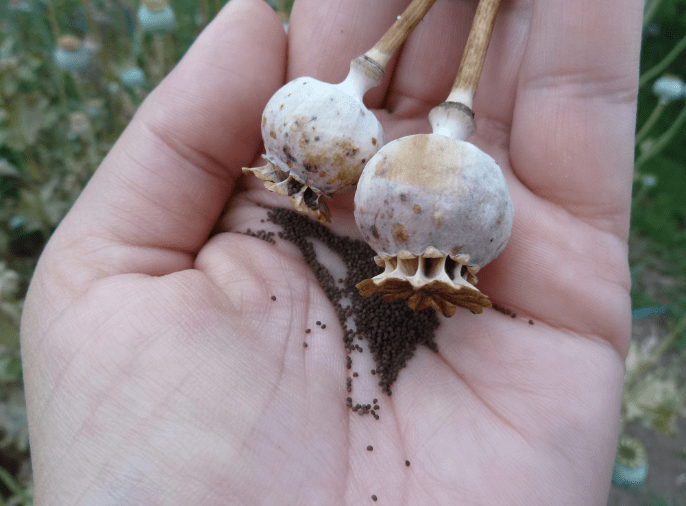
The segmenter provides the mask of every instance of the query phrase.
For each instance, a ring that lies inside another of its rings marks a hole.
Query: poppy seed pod
[[[366,162],[377,152],[384,142],[384,132],[375,115],[364,106],[362,99],[365,92],[379,81],[368,77],[372,65],[360,57],[352,61],[350,75],[340,84],[330,84],[308,77],[297,78],[278,90],[268,102],[262,116],[262,135],[264,139],[266,166],[244,169],[266,181],[265,186],[272,191],[288,196],[296,209],[312,212],[319,221],[329,221],[328,207],[322,197],[331,198],[334,194],[352,188],[357,182]]]
[[[53,57],[54,63],[63,70],[67,72],[79,72],[85,70],[91,58],[91,54],[87,47],[82,43],[80,39],[72,35],[65,35],[59,38]]]
[[[664,75],[657,79],[654,83],[652,88],[655,95],[657,95],[660,101],[667,103],[671,101],[680,99],[686,95],[686,85],[680,77],[671,75]]]
[[[407,136],[387,144],[369,161],[360,178],[355,197],[355,219],[362,236],[377,253],[375,261],[385,271],[356,285],[362,296],[381,294],[386,302],[406,298],[411,309],[420,310],[432,307],[450,318],[460,305],[478,314],[492,305],[489,299],[475,287],[477,272],[501,253],[506,245],[512,229],[514,212],[506,181],[496,161],[472,144],[464,141],[476,131],[471,106],[500,0],[480,0],[461,64],[448,100],[434,108],[428,116],[434,133]]]
[[[622,435],[619,440],[613,471],[612,482],[615,486],[622,487],[635,487],[641,485],[646,479],[648,470],[647,453],[642,443],[637,439],[626,435]]]
[[[435,0],[413,0],[372,49],[352,60],[348,76],[340,84],[331,84],[309,77],[297,78],[279,89],[267,103],[262,116],[261,127],[267,164],[260,167],[242,169],[264,180],[266,189],[288,197],[297,210],[310,213],[320,222],[330,222],[330,213],[325,200],[337,193],[347,191],[355,186],[365,165],[384,143],[384,133],[380,123],[362,101],[366,91],[381,83],[387,65],[391,57],[423,17]]]
[[[422,309],[432,306],[450,317],[460,305],[480,314],[482,307],[491,305],[487,297],[474,287],[477,272],[502,252],[511,232],[514,212],[505,179],[497,163],[489,156],[470,143],[435,133],[409,136],[390,142],[370,160],[360,179],[355,197],[355,219],[364,239],[378,254],[374,261],[385,269],[383,273],[358,285],[363,296],[383,292],[387,300],[406,298],[413,309]]]
[[[120,82],[125,86],[129,88],[136,88],[145,85],[145,73],[141,68],[137,67],[132,67],[120,73],[119,78]]]
[[[143,0],[137,13],[139,24],[144,32],[168,32],[173,31],[176,27],[176,17],[174,11],[167,0]]]

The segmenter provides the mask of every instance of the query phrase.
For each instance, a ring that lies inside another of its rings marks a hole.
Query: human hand
[[[479,274],[479,288],[496,302],[525,317],[513,319],[490,309],[479,316],[460,309],[437,330],[438,354],[419,348],[387,398],[374,384],[359,387],[380,400],[380,420],[357,416],[345,406],[345,356],[340,329],[332,323],[303,349],[303,330],[316,321],[337,322],[334,310],[295,247],[279,239],[275,245],[235,232],[265,228],[263,203],[289,205],[285,198],[266,192],[255,178],[241,179],[241,167],[257,164],[262,106],[283,83],[302,74],[335,83],[346,75],[349,61],[371,47],[408,1],[299,0],[293,12],[288,43],[276,16],[259,0],[233,0],[207,29],[173,72],[148,98],[47,245],[32,282],[23,314],[22,343],[37,504],[267,504],[352,504],[378,497],[378,504],[605,505],[618,431],[625,354],[629,343],[630,313],[627,247],[642,1],[504,1],[499,13],[474,105],[479,132],[470,140],[496,159],[506,175],[515,210],[514,231],[503,254]],[[430,131],[426,113],[448,95],[477,2],[438,0],[397,58],[383,89],[372,89],[366,97],[383,122],[388,141],[406,134]],[[341,195],[331,205],[335,232],[355,235],[351,195]],[[226,231],[211,235],[227,202],[231,203],[218,228]]]

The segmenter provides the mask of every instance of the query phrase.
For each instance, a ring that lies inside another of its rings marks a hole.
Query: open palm
[[[287,46],[278,18],[260,0],[233,0],[207,29],[171,75],[151,94],[49,242],[32,281],[24,312],[22,338],[37,504],[82,504],[343,505],[378,499],[378,504],[601,505],[606,501],[616,442],[630,315],[627,243],[641,11],[641,0],[509,0],[501,6],[475,103],[478,132],[471,140],[498,161],[507,178],[515,209],[514,231],[505,252],[479,274],[479,289],[519,315],[514,319],[491,309],[478,316],[461,309],[436,332],[439,354],[420,348],[386,397],[365,372],[374,366],[368,354],[354,355],[360,376],[355,395],[379,398],[379,420],[357,415],[345,406],[346,358],[334,309],[295,247],[282,239],[273,244],[237,232],[274,228],[258,203],[288,206],[287,199],[266,192],[255,178],[241,179],[241,167],[258,163],[260,114],[268,98],[285,82],[303,74],[334,83],[344,79],[350,60],[370,47],[409,2],[405,0],[299,0],[294,9]],[[477,1],[438,0],[393,63],[384,85],[366,96],[385,126],[387,140],[429,130],[426,113],[449,94]],[[356,236],[349,194],[334,199],[332,230]],[[324,331],[313,322],[330,323]]]

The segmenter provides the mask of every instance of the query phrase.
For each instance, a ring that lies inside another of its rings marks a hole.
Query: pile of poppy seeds
[[[360,281],[371,278],[382,271],[373,260],[376,253],[365,242],[336,235],[325,226],[293,210],[265,206],[267,210],[267,220],[281,228],[277,236],[294,244],[312,270],[327,297],[333,305],[343,332],[343,341],[347,352],[346,369],[352,370],[354,353],[364,351],[360,343],[364,340],[377,366],[369,372],[378,377],[378,384],[387,395],[392,395],[391,386],[414,353],[418,345],[422,345],[433,351],[438,352],[433,336],[440,323],[433,307],[418,312],[410,309],[405,300],[386,302],[378,295],[362,297],[355,286]],[[335,279],[331,272],[318,260],[313,240],[318,241],[340,256],[346,267],[346,277]],[[346,404],[360,415],[371,414],[375,419],[379,419],[377,400],[370,404],[354,404],[349,396]],[[247,231],[248,235],[273,242],[272,233]],[[352,393],[353,379],[359,374],[353,374],[346,379],[346,391]]]

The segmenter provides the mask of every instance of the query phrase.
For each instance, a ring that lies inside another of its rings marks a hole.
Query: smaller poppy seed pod
[[[384,132],[374,114],[365,107],[362,100],[365,91],[379,83],[381,74],[372,63],[361,56],[352,61],[348,77],[339,84],[326,83],[310,77],[302,77],[289,82],[274,94],[264,109],[261,126],[267,164],[256,168],[243,168],[265,181],[265,187],[274,192],[288,196],[296,209],[312,213],[318,221],[330,221],[328,207],[322,197],[330,198],[336,193],[350,189],[356,184],[365,164],[384,143]]]
[[[132,67],[120,73],[119,78],[120,82],[125,86],[129,88],[135,88],[143,86],[145,83],[145,73],[141,68],[137,67]]]
[[[613,470],[612,482],[615,486],[622,487],[635,487],[640,485],[646,480],[648,469],[646,449],[640,440],[626,435],[622,435],[619,440],[616,457]]]
[[[144,32],[168,32],[173,31],[176,27],[176,17],[174,11],[167,0],[143,0],[137,12],[138,21],[141,27]]]
[[[53,55],[53,60],[56,65],[66,72],[83,72],[87,67],[91,58],[91,53],[81,40],[75,36],[71,35],[64,35],[58,39],[57,46]]]
[[[355,186],[366,163],[384,144],[384,131],[375,116],[362,102],[365,92],[380,83],[390,58],[419,22],[435,0],[413,0],[372,49],[351,61],[349,75],[339,84],[326,83],[310,77],[300,77],[288,83],[277,91],[267,103],[262,116],[261,128],[265,151],[266,165],[254,168],[242,168],[245,173],[251,173],[263,180],[266,188],[276,193],[288,196],[292,204],[297,210],[310,213],[320,222],[330,222],[330,213],[325,200],[337,193],[347,191]]]

